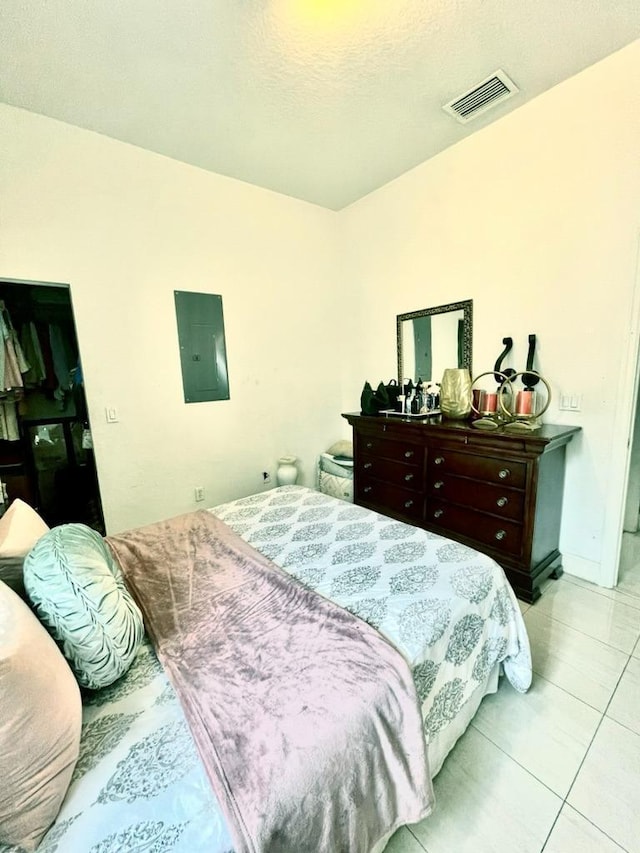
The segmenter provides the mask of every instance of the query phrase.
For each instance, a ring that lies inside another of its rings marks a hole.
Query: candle
[[[535,392],[531,390],[518,391],[516,402],[516,415],[533,415],[533,410],[534,396]]]
[[[482,410],[484,414],[496,413],[497,409],[497,392],[484,392],[483,402],[483,406]]]
[[[484,392],[479,389],[473,389],[472,394],[472,419],[477,419],[482,411],[482,403]]]

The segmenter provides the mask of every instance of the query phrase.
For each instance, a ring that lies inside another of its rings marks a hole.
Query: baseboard
[[[576,555],[564,553],[562,563],[565,573],[575,576],[584,580],[602,586],[606,586],[602,582],[602,568],[600,563],[586,559]]]

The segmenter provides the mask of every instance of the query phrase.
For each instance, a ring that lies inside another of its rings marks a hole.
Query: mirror
[[[472,299],[436,307],[397,315],[397,342],[398,380],[400,384],[406,379],[411,378],[414,384],[420,379],[424,382],[440,382],[445,369],[453,367],[467,368],[471,375],[472,365]]]

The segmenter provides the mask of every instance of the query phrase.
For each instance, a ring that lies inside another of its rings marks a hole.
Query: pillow
[[[25,597],[22,572],[24,558],[33,546],[49,528],[33,508],[20,499],[15,499],[0,520],[0,579],[6,583],[22,597]]]
[[[0,558],[24,558],[41,536],[50,529],[33,508],[19,498],[13,501],[8,509],[0,519]]]
[[[109,685],[125,673],[131,664],[143,636],[142,617],[126,586],[114,558],[99,533],[84,525],[75,523],[57,526],[43,536],[29,553],[24,564],[24,580],[27,594],[39,617],[59,643],[81,686],[95,689]]]
[[[326,452],[331,455],[344,458],[351,459],[353,458],[353,448],[352,441],[348,440],[340,440],[331,445],[331,446]]]
[[[80,691],[71,671],[55,643],[25,603],[0,581],[0,775],[2,795],[0,799],[0,844],[15,845],[29,851],[34,850],[57,815],[69,785],[79,752],[82,712]]]

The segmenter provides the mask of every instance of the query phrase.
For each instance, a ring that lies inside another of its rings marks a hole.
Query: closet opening
[[[50,527],[69,522],[84,523],[104,535],[105,528],[84,387],[84,382],[69,285],[0,280],[0,515],[16,497],[30,504]]]

